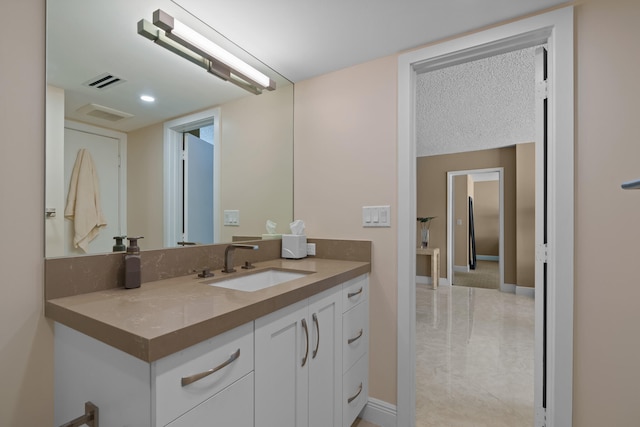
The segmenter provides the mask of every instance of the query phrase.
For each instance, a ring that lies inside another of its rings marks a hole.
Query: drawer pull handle
[[[302,319],[302,326],[305,332],[306,341],[306,345],[305,356],[303,357],[301,367],[305,367],[308,358],[309,350],[309,336],[307,324],[306,319]]]
[[[312,316],[314,323],[316,324],[317,338],[316,348],[314,350],[312,354],[312,359],[315,359],[319,349],[320,335],[320,331],[318,318],[315,312]]]
[[[348,339],[348,344],[351,344],[361,338],[363,334],[363,329],[360,329],[360,330],[357,336],[353,338]]]
[[[232,363],[240,357],[240,349],[237,349],[226,361],[216,367],[206,371],[197,374],[182,378],[181,383],[182,387],[186,386],[206,377],[224,368]]]
[[[363,287],[360,287],[359,291],[353,292],[348,293],[348,298],[351,298],[360,294],[363,292]]]
[[[354,400],[361,394],[363,387],[363,383],[361,382],[358,389],[357,393],[353,396],[347,399],[347,403],[349,404]]]

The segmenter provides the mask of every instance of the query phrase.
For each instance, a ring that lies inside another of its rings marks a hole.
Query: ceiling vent
[[[83,83],[83,85],[92,88],[99,90],[103,90],[108,89],[123,83],[126,81],[110,73],[104,73],[87,81]]]
[[[127,113],[107,107],[96,104],[91,103],[84,106],[78,109],[77,112],[81,114],[108,121],[112,122],[116,122],[125,119],[133,117],[133,114]]]

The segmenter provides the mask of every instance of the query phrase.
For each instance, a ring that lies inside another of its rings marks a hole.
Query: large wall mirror
[[[46,199],[45,203],[46,257],[55,257],[112,252],[115,235],[144,236],[139,246],[144,250],[191,244],[206,244],[232,241],[235,236],[260,236],[266,232],[265,223],[269,220],[277,224],[276,233],[286,231],[293,214],[293,84],[208,26],[206,17],[196,16],[181,5],[181,1],[162,0],[139,2],[128,0],[101,2],[81,0],[47,0],[47,72]],[[276,89],[254,94],[213,74],[169,50],[138,34],[138,20],[152,21],[153,13],[159,8],[266,75],[275,83]],[[90,242],[73,242],[86,219],[78,219],[83,212],[79,199],[88,191],[98,199],[104,225]],[[142,101],[143,94],[155,98],[154,102]]]

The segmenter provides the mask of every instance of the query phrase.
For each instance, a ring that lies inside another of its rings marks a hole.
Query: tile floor
[[[530,297],[504,293],[495,290],[452,286],[442,286],[436,291],[422,285],[417,285],[416,368],[416,427],[533,427],[534,300]]]

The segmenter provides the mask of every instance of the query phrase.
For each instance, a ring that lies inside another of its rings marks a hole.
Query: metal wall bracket
[[[85,403],[85,414],[71,421],[60,426],[61,427],[79,427],[85,425],[89,427],[99,427],[99,408],[95,405],[89,401]]]
[[[636,179],[638,180],[629,181],[622,184],[621,187],[626,190],[635,189],[640,189],[640,179]]]

